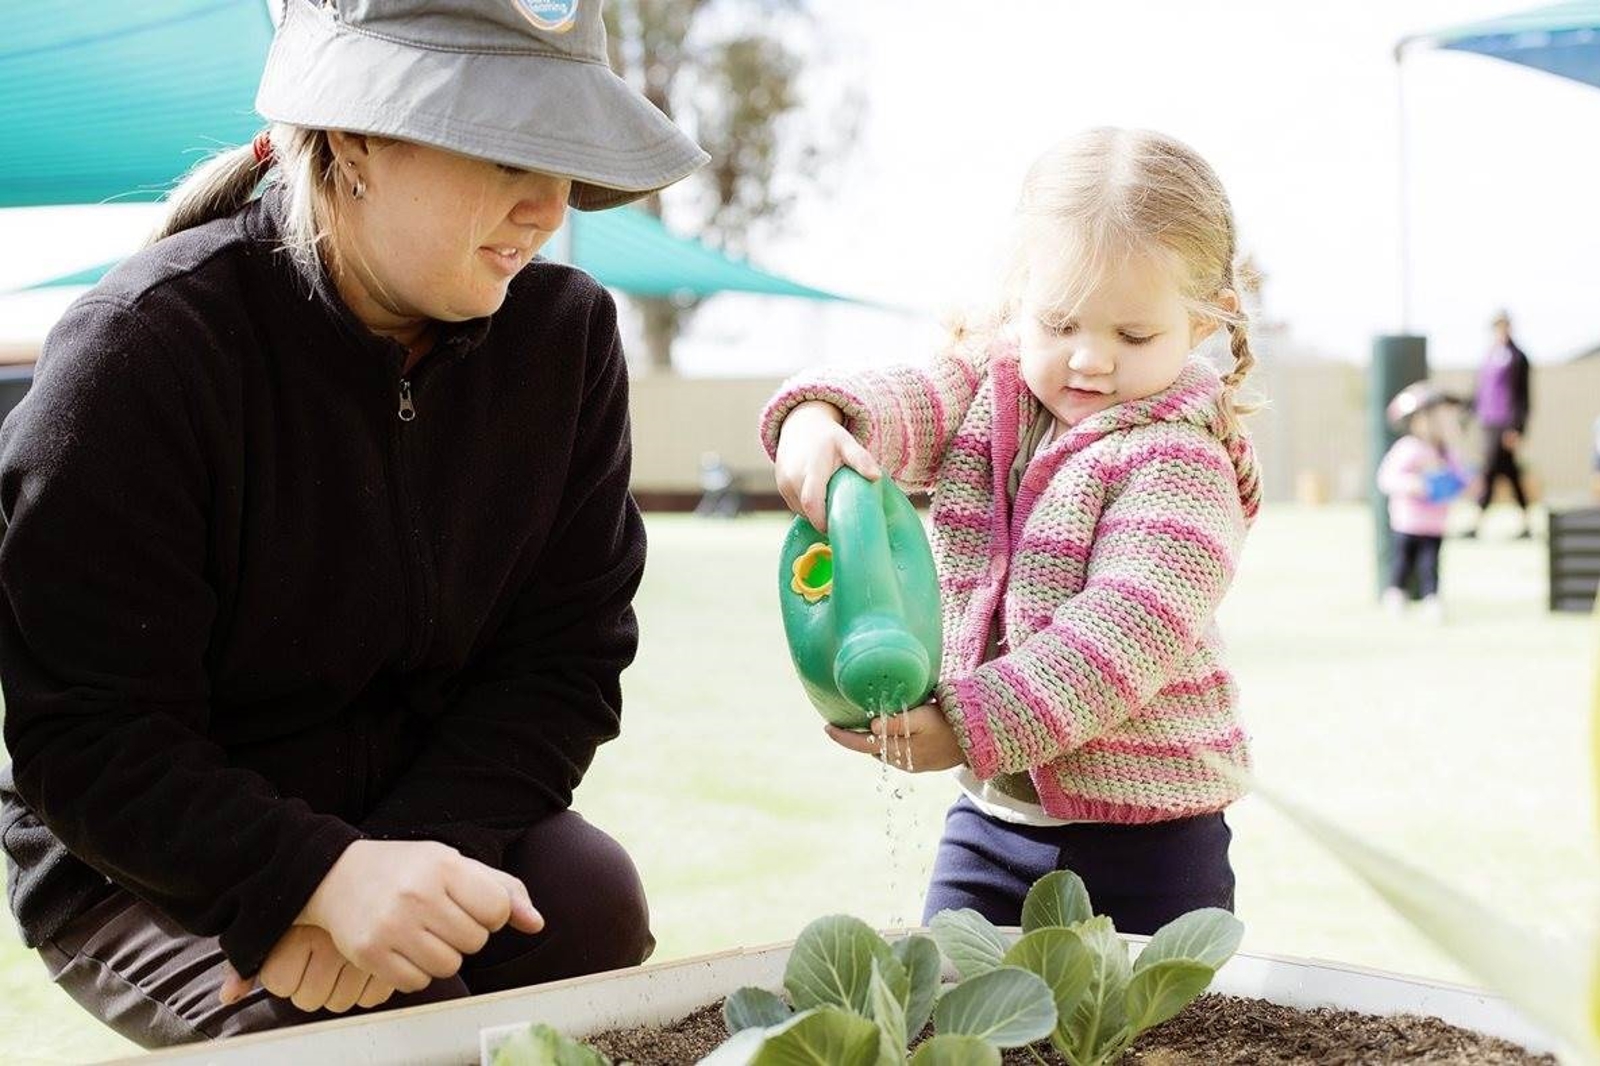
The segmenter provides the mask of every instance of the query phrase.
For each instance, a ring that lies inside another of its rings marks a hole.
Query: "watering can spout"
[[[923,701],[938,677],[942,639],[936,571],[919,516],[901,491],[889,480],[870,481],[843,467],[831,479],[828,494],[829,537],[824,537],[801,516],[791,526],[780,560],[780,593],[785,630],[792,658],[809,698],[828,721],[850,728],[865,728],[873,716],[894,713]]]
[[[841,695],[870,716],[897,713],[920,701],[932,686],[931,663],[927,651],[899,620],[882,616],[865,620],[850,629],[834,659],[834,678]]]

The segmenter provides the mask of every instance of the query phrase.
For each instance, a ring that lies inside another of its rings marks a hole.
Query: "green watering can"
[[[923,702],[939,676],[942,635],[939,590],[933,559],[920,519],[904,493],[887,477],[872,481],[843,466],[830,479],[827,496],[828,538],[802,516],[796,517],[783,544],[779,570],[780,605],[790,654],[809,699],[829,722],[849,729],[866,729],[873,716],[895,713]]]

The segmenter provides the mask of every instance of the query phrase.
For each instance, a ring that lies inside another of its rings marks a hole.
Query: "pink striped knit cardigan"
[[[978,777],[1028,771],[1046,812],[1058,818],[1129,824],[1153,822],[1221,810],[1240,790],[1202,764],[1195,752],[1211,751],[1237,766],[1248,766],[1247,741],[1235,717],[1237,686],[1224,665],[1214,614],[1230,583],[1244,536],[1260,504],[1258,470],[1248,438],[1226,434],[1219,407],[1222,385],[1212,366],[1192,356],[1175,383],[1162,393],[1100,412],[1068,430],[1032,458],[1010,507],[1004,489],[1023,434],[1045,411],[1022,382],[1014,341],[1000,337],[958,343],[935,358],[932,366],[805,373],[788,382],[763,410],[760,436],[772,456],[784,416],[804,400],[823,399],[843,411],[846,426],[907,490],[934,490],[931,537],[943,590],[944,674],[934,693]],[[997,612],[1001,655],[984,662]]]

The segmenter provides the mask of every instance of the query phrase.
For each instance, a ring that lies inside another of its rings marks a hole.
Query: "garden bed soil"
[[[1142,1035],[1123,1059],[1124,1066],[1366,1066],[1370,1064],[1424,1064],[1436,1066],[1556,1066],[1554,1056],[1535,1054],[1501,1039],[1453,1026],[1435,1018],[1412,1015],[1377,1016],[1329,1008],[1301,1010],[1259,1000],[1212,994],[1198,998],[1176,1017]],[[643,1066],[680,1066],[694,1063],[727,1039],[719,1001],[669,1026],[613,1030],[586,1038],[586,1042],[618,1063],[631,1062]],[[1025,1049],[1006,1052],[1005,1063],[1035,1064]],[[1063,1062],[1052,1049],[1045,1049],[1046,1062]]]

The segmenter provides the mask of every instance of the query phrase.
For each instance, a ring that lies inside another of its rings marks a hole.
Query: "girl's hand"
[[[829,480],[840,465],[848,465],[870,481],[880,477],[880,467],[873,457],[842,425],[842,416],[838,409],[823,401],[808,401],[799,405],[786,416],[780,431],[775,461],[777,486],[786,504],[796,513],[805,516],[819,532],[826,533],[826,493]]]
[[[257,985],[276,997],[288,1000],[301,1010],[310,1013],[324,1008],[335,1013],[344,1013],[353,1007],[372,1008],[386,1002],[395,992],[394,988],[353,964],[340,953],[325,930],[309,925],[294,925],[275,945],[254,979],[241,978],[228,964],[219,998],[223,1004],[230,1005],[244,998]]]
[[[878,716],[871,720],[871,734],[863,734],[828,724],[826,731],[833,740],[844,747],[886,761],[900,769],[918,773],[946,769],[964,764],[965,757],[954,732],[937,704],[929,703],[895,716]]]
[[[460,969],[463,956],[479,952],[492,933],[508,925],[527,933],[540,932],[545,922],[532,905],[524,885],[510,875],[466,857],[444,844],[433,842],[358,840],[347,847],[304,907],[296,923],[325,929],[340,955],[393,988],[410,993],[422,989],[434,979],[452,976]]]

